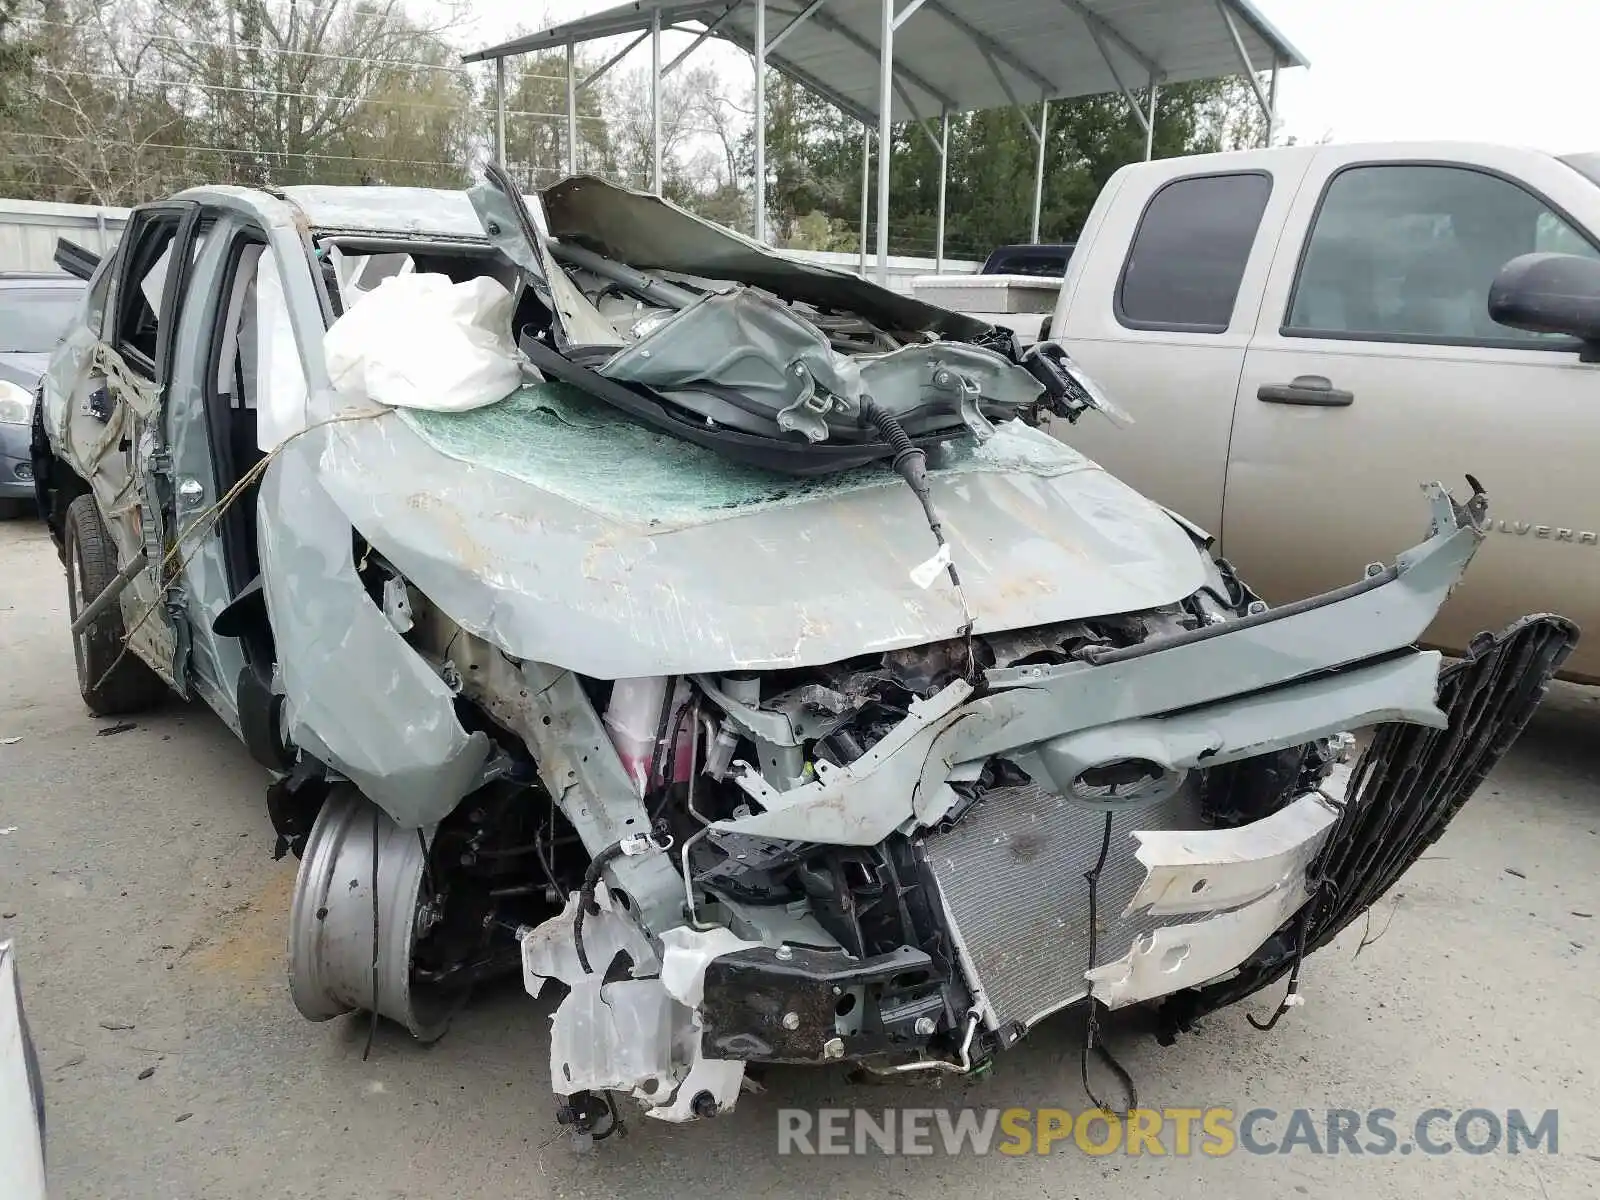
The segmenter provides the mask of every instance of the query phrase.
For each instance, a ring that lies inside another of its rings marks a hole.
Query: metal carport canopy
[[[1124,94],[1149,137],[1154,90],[1160,85],[1245,73],[1271,122],[1276,99],[1256,86],[1256,72],[1307,65],[1307,60],[1246,0],[637,0],[464,56],[463,62],[501,61],[513,55],[568,48],[597,39],[633,34],[641,41],[652,35],[652,104],[659,120],[659,78],[678,64],[660,65],[659,32],[676,30],[727,41],[757,58],[757,112],[765,111],[761,60],[878,130],[881,156],[891,123],[918,121],[944,157],[945,138],[935,136],[930,121],[968,110],[1040,104],[1037,122],[1029,120],[1042,172],[1044,123],[1048,101],[1113,92]],[[757,120],[757,238],[765,235],[764,121]],[[878,247],[880,270],[887,270],[887,172],[880,171]],[[1152,100],[1148,114],[1133,93],[1146,88]],[[1041,179],[1036,180],[1035,240]],[[569,79],[569,108],[578,83]],[[886,57],[893,63],[892,76],[882,70]],[[569,141],[576,143],[569,110]],[[652,183],[660,188],[659,164]]]

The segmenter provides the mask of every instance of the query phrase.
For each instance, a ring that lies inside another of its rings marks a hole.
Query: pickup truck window
[[[1258,172],[1188,176],[1168,182],[1152,196],[1140,220],[1115,295],[1115,311],[1119,323],[1128,328],[1220,333],[1228,329],[1245,267],[1271,192],[1271,176]]]
[[[1487,171],[1452,165],[1377,164],[1347,167],[1329,180],[1305,245],[1282,334],[1296,336],[1451,344],[1546,344],[1566,338],[1514,330],[1492,321],[1487,312],[1487,293],[1496,274],[1508,260],[1528,252],[1549,250],[1600,258],[1593,243],[1541,199],[1517,183]]]

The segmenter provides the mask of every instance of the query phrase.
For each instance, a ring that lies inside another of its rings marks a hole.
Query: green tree
[[[562,52],[518,57],[507,61],[506,162],[509,170],[529,187],[547,186],[566,174],[567,155],[566,86],[566,55]],[[609,177],[615,169],[615,153],[602,103],[605,95],[595,86],[577,92],[578,171]],[[581,81],[603,61],[586,55],[576,55],[573,74]],[[495,116],[492,92],[483,99],[485,141],[492,143]]]
[[[770,86],[767,140],[769,223],[779,244],[790,244],[799,221],[807,221],[807,242],[817,238],[816,212],[828,218],[833,248],[854,247],[858,236],[862,136],[860,124],[786,80]],[[995,245],[1029,238],[1037,149],[1023,116],[1011,107],[960,114],[951,118],[947,188],[946,255],[981,258]],[[1102,186],[1119,167],[1143,157],[1145,132],[1120,95],[1091,97],[1051,104],[1045,139],[1045,180],[1040,225],[1041,240],[1067,240],[1076,236]],[[1258,141],[1263,127],[1253,94],[1244,80],[1220,80],[1170,86],[1158,94],[1154,157],[1205,152]],[[932,255],[935,250],[939,169],[935,124],[927,131],[912,123],[896,126],[892,141],[890,242],[893,253]],[[869,229],[875,240],[876,206],[869,211]],[[871,188],[876,188],[876,149]],[[1037,125],[1037,106],[1027,115]]]

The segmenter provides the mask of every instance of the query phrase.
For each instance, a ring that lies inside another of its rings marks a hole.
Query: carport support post
[[[862,138],[861,173],[860,230],[860,256],[859,273],[864,280],[867,276],[868,252],[868,229],[870,164],[871,158],[871,128],[863,121]]]
[[[652,11],[651,26],[651,111],[652,133],[652,166],[651,173],[652,189],[658,197],[662,192],[661,98],[661,51],[660,36],[661,32],[660,9]]]
[[[755,0],[755,85],[754,128],[755,139],[754,160],[754,235],[757,242],[766,244],[766,182],[765,135],[766,114],[765,95],[766,35],[766,0]]]
[[[889,281],[889,253],[890,167],[892,152],[893,64],[893,48],[895,17],[894,0],[881,0],[881,27],[879,91],[877,221],[876,239],[878,282],[887,288]]]
[[[941,112],[940,170],[937,198],[937,211],[935,257],[935,274],[942,274],[944,265],[949,132],[949,114],[947,110]]]
[[[1031,242],[1037,244],[1040,239],[1040,222],[1042,205],[1048,113],[1048,100],[1044,98],[1041,102],[1041,113],[1036,137],[1037,145],[1035,180],[1032,213]]]
[[[577,97],[575,67],[575,44],[569,41],[566,46],[566,134],[568,165],[568,173],[574,176],[578,172],[577,119],[576,109]]]
[[[495,163],[504,169],[506,163],[506,99],[505,58],[495,58]]]
[[[1268,116],[1268,125],[1265,144],[1269,147],[1273,145],[1278,123],[1278,90],[1280,65],[1278,60],[1275,56],[1270,73]]]
[[[1159,85],[1156,77],[1153,73],[1149,78],[1148,93],[1148,110],[1144,124],[1145,131],[1144,161],[1150,161],[1153,156],[1153,133],[1155,125]]]

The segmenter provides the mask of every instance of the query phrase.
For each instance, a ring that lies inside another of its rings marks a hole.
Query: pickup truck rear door
[[[1239,385],[1227,472],[1222,531],[1223,551],[1268,602],[1281,603],[1359,579],[1366,564],[1391,558],[1421,534],[1420,482],[1438,479],[1462,496],[1468,472],[1480,479],[1489,496],[1493,532],[1428,638],[1449,650],[1530,610],[1558,610],[1589,628],[1600,627],[1600,496],[1588,468],[1600,447],[1600,365],[1582,363],[1570,339],[1518,332],[1491,322],[1485,304],[1490,283],[1504,261],[1533,250],[1556,250],[1600,257],[1599,230],[1584,231],[1576,212],[1600,216],[1600,189],[1554,158],[1530,152],[1452,147],[1450,157],[1374,157],[1370,147],[1323,147],[1311,164],[1280,239]],[[1572,669],[1600,675],[1600,653],[1584,668],[1581,645]]]
[[[1111,179],[1095,205],[1072,257],[1053,327],[1070,353],[1136,424],[1124,430],[1091,413],[1070,428],[1061,422],[1053,432],[1135,488],[1214,532],[1221,524],[1228,442],[1235,392],[1276,241],[1312,152],[1295,150],[1241,162],[1230,156],[1164,160],[1127,169]]]

